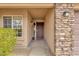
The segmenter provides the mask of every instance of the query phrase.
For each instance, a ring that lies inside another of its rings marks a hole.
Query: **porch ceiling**
[[[50,3],[48,4],[47,2],[46,4],[40,3],[36,4],[32,3],[0,3],[0,8],[53,8],[54,6],[54,4]]]
[[[33,19],[34,18],[42,18],[40,19],[44,18],[47,13],[49,9],[50,8],[46,9],[48,8],[32,8],[27,10],[29,11],[29,12]]]

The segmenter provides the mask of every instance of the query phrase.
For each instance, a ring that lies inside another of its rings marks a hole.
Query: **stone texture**
[[[68,56],[72,55],[72,47],[73,49],[72,43],[73,39],[72,41],[72,27],[74,20],[74,13],[73,6],[75,5],[71,4],[65,4],[67,3],[63,4],[56,4],[56,10],[55,8],[56,14],[56,55],[61,56],[61,55]],[[64,17],[63,14],[64,11],[68,11],[69,12],[69,16],[68,17]]]
[[[73,30],[72,28],[73,32],[73,36],[72,36],[74,41],[73,42],[73,50],[72,48],[73,52],[73,55],[78,55],[79,57],[79,11],[75,11],[75,16],[74,20],[75,19],[73,27],[72,25]]]

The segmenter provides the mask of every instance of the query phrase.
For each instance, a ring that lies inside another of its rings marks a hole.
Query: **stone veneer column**
[[[56,7],[55,11],[56,13],[56,20],[55,24],[56,34],[56,39],[55,37],[56,41],[56,52],[55,50],[56,54],[56,55],[61,56],[62,55],[67,56],[72,55],[72,46],[73,48],[72,42],[73,44],[72,35],[72,27],[74,19],[74,15],[73,4],[68,4],[64,3],[66,4],[62,3],[64,4],[56,4],[55,8]],[[69,12],[69,16],[68,17],[64,17],[63,14],[64,11],[68,11]]]

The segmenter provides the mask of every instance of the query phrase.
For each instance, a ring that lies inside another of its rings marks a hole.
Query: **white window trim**
[[[22,36],[20,37],[23,37],[23,15],[2,15],[2,28],[4,24],[3,23],[3,17],[6,16],[11,16],[12,18],[12,30],[13,28],[13,16],[21,16],[22,18]]]
[[[11,16],[12,18],[12,30],[13,28],[13,16],[21,16],[22,18],[22,30],[23,28],[23,15],[2,15],[2,23],[3,21],[3,17],[6,16]],[[1,24],[3,25],[5,24]],[[2,26],[2,27],[3,27],[4,26]]]

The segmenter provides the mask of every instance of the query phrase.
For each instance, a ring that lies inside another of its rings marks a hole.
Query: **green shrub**
[[[4,56],[9,55],[12,50],[14,47],[16,43],[16,33],[13,29],[7,28],[0,28],[0,56]]]

